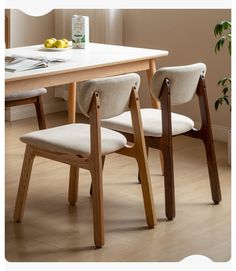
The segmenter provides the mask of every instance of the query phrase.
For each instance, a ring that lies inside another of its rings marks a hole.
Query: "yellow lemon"
[[[55,43],[53,39],[47,39],[46,41],[45,39],[44,46],[46,48],[50,48],[54,47],[54,43]]]
[[[64,48],[67,48],[69,45],[69,41],[67,39],[63,38],[62,40],[66,43],[65,44]]]
[[[62,40],[58,40],[54,43],[54,47],[59,48],[65,48],[65,42]]]

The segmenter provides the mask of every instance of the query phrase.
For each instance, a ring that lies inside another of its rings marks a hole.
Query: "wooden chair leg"
[[[102,156],[102,169],[103,171],[105,160],[105,156]],[[91,181],[90,190],[90,195],[92,198],[92,183]]]
[[[138,170],[138,179],[139,183],[141,183],[140,172]],[[148,158],[149,151],[149,147],[147,146],[146,148],[147,152],[147,156]]]
[[[172,143],[170,143],[163,147],[163,151],[164,171],[164,178],[165,198],[165,205],[166,217],[170,220],[174,219],[175,215],[175,196],[174,177],[173,162],[173,158]]]
[[[101,121],[100,123],[101,117],[100,108],[101,108],[100,104],[99,93],[95,92],[91,103],[90,110],[90,114],[89,112],[91,123],[90,127],[91,145],[91,152],[89,157],[89,161],[90,169],[92,180],[92,190],[93,214],[94,236],[94,243],[97,248],[101,248],[104,244],[104,221],[103,198],[103,194],[102,171],[102,165],[101,142]]]
[[[93,198],[92,196],[93,206],[93,214],[94,234],[94,242],[96,247],[99,248],[103,246],[104,244],[104,221],[103,200],[103,196],[102,175],[102,163],[97,162],[97,166],[96,164],[91,171],[92,181],[92,192]]]
[[[46,129],[46,124],[44,112],[42,100],[41,96],[38,96],[37,98],[37,102],[34,103],[35,105],[37,115],[38,125],[40,130],[45,129]]]
[[[75,205],[77,201],[78,195],[78,183],[79,173],[79,169],[78,167],[70,166],[70,174],[69,183],[68,200],[70,205]]]
[[[208,167],[210,182],[212,197],[213,201],[217,204],[221,201],[221,193],[219,180],[216,159],[214,147],[213,138],[211,127],[211,123],[207,96],[205,80],[203,75],[202,75],[199,80],[197,89],[197,93],[198,97],[201,116],[202,126],[200,132],[200,137],[203,141],[205,146]]]
[[[140,175],[141,184],[143,197],[144,205],[145,209],[146,219],[147,223],[150,228],[154,228],[154,227],[156,223],[156,219],[155,215],[154,206],[152,195],[152,190],[151,186],[150,177],[148,170],[147,161],[144,156],[142,152],[137,159]]]
[[[29,185],[30,177],[34,158],[34,154],[32,153],[32,149],[30,146],[26,146],[26,148],[22,167],[20,180],[17,195],[15,206],[14,215],[14,221],[17,222],[21,222],[23,218],[24,209],[26,200],[27,193]]]
[[[218,174],[216,158],[215,153],[214,145],[212,135],[211,133],[207,133],[209,134],[205,137],[208,138],[203,140],[205,148],[207,160],[208,168],[210,183],[212,198],[212,199],[215,204],[219,204],[220,201],[221,203],[221,192],[219,178]]]
[[[159,152],[159,155],[161,168],[162,176],[164,176],[164,159],[163,154],[160,150]]]
[[[171,114],[171,102],[170,87],[170,83],[168,79],[165,79],[163,83],[159,98],[161,102],[162,106],[162,129],[161,148],[164,164],[164,175],[165,197],[165,201],[166,217],[171,221],[175,216],[175,193],[174,182],[173,159],[172,135]]]
[[[138,164],[140,175],[141,184],[144,204],[145,211],[147,224],[150,228],[154,228],[156,223],[155,211],[152,193],[152,189],[151,185],[149,169],[148,167],[146,147],[144,135],[141,118],[139,100],[137,90],[133,87],[131,94],[130,103],[130,107],[133,127],[134,133],[134,140],[136,151],[136,159]]]

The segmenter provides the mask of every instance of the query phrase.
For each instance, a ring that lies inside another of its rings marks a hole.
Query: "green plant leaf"
[[[232,29],[231,28],[231,22],[229,21],[222,21],[221,23],[224,30]]]
[[[223,100],[227,103],[225,104],[229,105],[229,101],[227,97],[224,97]]]
[[[220,23],[218,24],[215,26],[215,31],[214,29],[215,36],[219,35],[220,37],[223,30],[223,25]]]
[[[225,36],[222,36],[218,41],[216,44],[215,49],[215,53],[219,52],[220,50],[223,46],[225,42],[226,38]]]
[[[231,41],[229,41],[228,46],[228,50],[231,57]]]
[[[214,29],[214,35],[219,38],[215,45],[215,51],[216,55],[222,48],[225,44],[225,46],[231,57],[231,37],[232,39],[231,30],[231,21],[227,20],[224,20],[217,24]],[[222,96],[218,98],[215,102],[215,108],[217,111],[218,107],[224,103],[225,103],[230,106],[230,111],[231,109],[230,103],[231,95],[231,78],[229,77],[225,77],[223,78],[217,82],[217,85],[221,87],[222,88],[221,93]]]
[[[219,80],[217,84],[220,85],[224,86],[225,82],[229,79],[226,77],[222,78],[224,79]]]
[[[230,88],[226,87],[224,88],[223,88],[222,92],[225,96],[226,94],[229,90],[229,89]]]
[[[219,106],[219,100],[216,100],[215,105],[215,110],[217,110]]]

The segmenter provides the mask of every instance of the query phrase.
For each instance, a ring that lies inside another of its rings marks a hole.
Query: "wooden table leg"
[[[161,108],[160,103],[161,102],[159,102],[155,99],[151,93],[151,82],[152,78],[156,71],[156,64],[154,59],[153,59],[149,61],[149,70],[147,70],[147,76],[149,87],[149,92],[151,100],[152,106],[153,108],[157,108],[159,109]]]
[[[149,87],[149,92],[151,100],[152,106],[154,108],[160,109],[161,107],[160,102],[155,99],[151,93],[151,82],[152,78],[156,71],[156,66],[155,59],[151,59],[150,61],[149,59],[149,69],[147,71],[147,75]],[[163,156],[161,151],[160,153],[160,161],[161,165],[162,175],[164,175],[164,161]]]
[[[74,83],[70,83],[68,89],[68,123],[75,123],[76,121],[76,82],[72,82]]]

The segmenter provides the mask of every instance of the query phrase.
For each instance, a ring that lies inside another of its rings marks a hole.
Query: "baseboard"
[[[227,143],[228,139],[228,131],[232,129],[229,127],[217,125],[214,125],[213,123],[212,127],[212,131],[214,140],[223,142]],[[195,123],[196,127],[199,127],[200,125],[200,123],[196,122]]]
[[[5,110],[5,120],[8,121],[14,121],[16,120],[28,118],[36,116],[36,113],[34,105],[32,104],[33,105],[28,105],[18,106],[12,107]],[[64,111],[66,110],[66,102],[64,101],[58,101],[60,102],[48,103],[44,103],[44,108],[45,114],[47,114]]]

